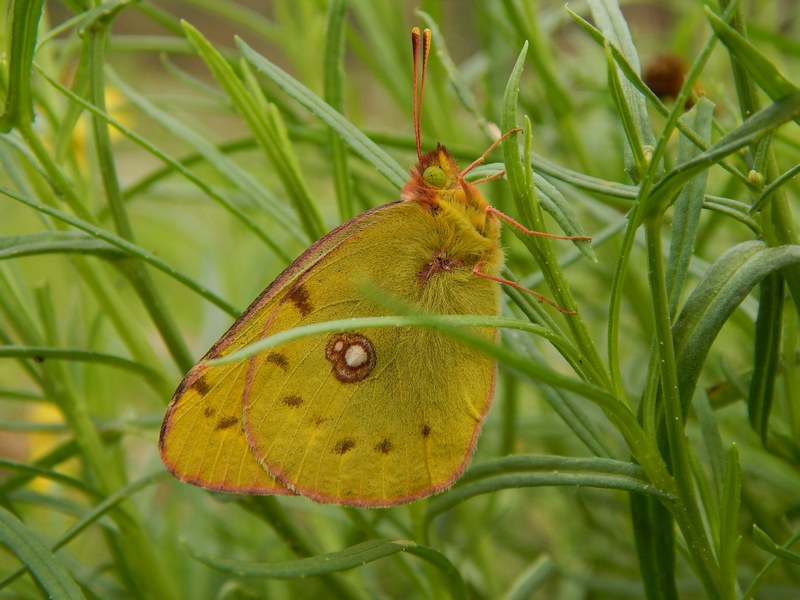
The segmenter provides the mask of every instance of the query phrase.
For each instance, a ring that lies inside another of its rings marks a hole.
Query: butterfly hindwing
[[[292,341],[250,361],[245,394],[245,433],[256,456],[286,486],[318,501],[374,506],[399,503],[436,492],[452,484],[469,460],[483,415],[488,407],[494,383],[494,362],[430,328],[380,328],[329,334]],[[497,284],[475,277],[469,264],[431,274],[444,235],[437,227],[447,222],[416,204],[398,202],[374,214],[370,224],[334,250],[294,283],[284,302],[278,304],[268,333],[308,324],[350,317],[376,316],[390,314],[364,297],[358,282],[367,282],[421,309],[442,314],[474,313],[496,314],[498,298]],[[494,340],[497,332],[480,329],[481,333]]]

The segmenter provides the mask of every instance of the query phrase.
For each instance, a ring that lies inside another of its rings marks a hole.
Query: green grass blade
[[[616,75],[610,79],[618,82],[626,112],[629,116],[629,124],[635,133],[628,141],[637,140],[641,147],[626,146],[626,170],[634,181],[639,181],[643,174],[635,157],[644,157],[645,146],[652,148],[655,144],[655,138],[649,120],[644,96],[626,79]],[[616,0],[589,0],[588,4],[597,27],[613,44],[619,48],[627,61],[638,74],[640,69],[638,55],[625,19]]]
[[[747,402],[749,421],[755,432],[760,436],[763,445],[767,446],[768,427],[777,379],[781,371],[781,349],[782,321],[784,306],[784,278],[781,272],[772,272],[763,279],[760,285],[761,294],[756,325],[754,348],[754,362]]]
[[[32,530],[15,516],[4,508],[0,506],[0,540],[28,569],[42,590],[48,597],[69,600],[83,600],[84,596],[64,565],[47,549],[37,533]]]
[[[47,232],[0,237],[0,260],[4,259],[43,254],[93,254],[109,259],[117,259],[126,255],[120,249],[102,241],[78,232],[60,231]]]
[[[204,555],[188,547],[193,557],[212,568],[242,576],[278,579],[296,579],[329,574],[347,570],[402,552],[406,552],[415,555],[440,569],[451,586],[452,598],[462,598],[466,597],[466,589],[458,572],[446,557],[437,551],[420,545],[412,541],[380,539],[361,543],[340,551],[321,554],[312,557],[276,563],[258,563]]]
[[[556,564],[553,559],[546,555],[541,555],[517,578],[502,600],[526,600],[533,597],[540,590],[556,577],[558,572]]]
[[[243,56],[259,71],[270,79],[290,96],[313,113],[336,132],[342,140],[398,189],[404,186],[407,179],[406,171],[393,159],[336,111],[307,88],[291,77],[287,73],[259,54],[243,41],[237,38],[237,43]]]
[[[658,499],[638,494],[630,494],[630,504],[632,524],[641,573],[646,595],[648,600],[675,600],[679,599],[675,575],[675,524],[670,512]]]
[[[741,496],[742,491],[741,470],[739,463],[738,450],[736,445],[731,445],[727,455],[724,487],[723,485],[720,519],[720,530],[719,544],[717,549],[722,579],[727,588],[726,590],[728,597],[732,598],[736,596],[737,582],[736,557],[741,539],[739,528]]]
[[[786,78],[775,65],[774,61],[770,60],[762,53],[753,44],[706,6],[705,9],[706,15],[715,33],[757,85],[762,88],[774,102],[790,95],[797,91],[798,87]]]
[[[7,39],[7,81],[3,84],[6,90],[4,111],[0,118],[0,132],[5,133],[18,124],[32,122],[34,117],[33,98],[31,87],[31,68],[37,41],[38,28],[44,5],[44,0],[31,0],[27,2],[17,1],[6,8],[11,14],[6,31]]]
[[[0,358],[30,358],[37,362],[48,359],[100,364],[111,366],[133,372],[140,375],[159,392],[166,383],[162,374],[137,361],[113,354],[78,349],[20,346],[10,346],[0,345]]]
[[[699,154],[694,158],[676,167],[669,172],[653,187],[648,200],[652,206],[652,210],[657,210],[673,200],[679,189],[694,176],[719,162],[722,158],[763,137],[779,126],[800,116],[800,90],[759,111],[735,129],[725,135],[705,151]]]
[[[675,203],[670,246],[670,254],[667,267],[667,286],[670,304],[670,314],[674,316],[688,273],[689,263],[695,251],[695,239],[699,226],[699,222],[704,199],[708,171],[702,171],[682,189]],[[704,142],[710,141],[714,104],[702,97],[697,105],[684,118],[694,130],[698,132]],[[699,153],[698,148],[682,135],[679,140],[678,163],[689,161]]]
[[[800,553],[791,551],[784,547],[780,546],[771,539],[768,534],[756,525],[753,525],[753,539],[759,547],[776,556],[788,562],[796,565],[800,565]]]
[[[514,455],[477,464],[469,469],[458,485],[447,493],[432,499],[425,514],[428,521],[473,497],[506,489],[545,486],[575,486],[614,489],[663,498],[669,495],[650,483],[639,466],[609,459],[595,458],[584,459],[558,456]]]
[[[332,0],[328,5],[326,32],[326,44],[324,68],[324,98],[327,104],[340,113],[344,112],[343,90],[344,86],[344,45],[347,8],[345,0]],[[353,190],[347,152],[343,141],[332,128],[329,133],[331,159],[336,197],[340,220],[347,220],[355,216],[353,204]]]
[[[175,279],[233,316],[238,316],[240,311],[233,307],[215,294],[176,269],[152,253],[124,239],[61,211],[36,201],[24,197],[10,190],[0,187],[0,193],[28,206],[41,213],[48,215],[88,233],[150,264]]]
[[[298,161],[291,150],[289,141],[283,122],[275,110],[270,109],[254,82],[244,70],[244,82],[237,75],[233,69],[221,54],[197,29],[184,21],[183,26],[187,37],[244,119],[266,153],[272,164],[302,222],[305,231],[310,239],[317,239],[323,235],[326,228],[305,184]]]
[[[755,285],[770,274],[786,266],[800,264],[800,246],[783,246],[769,249],[759,242],[748,242],[736,246],[724,254],[708,271],[687,300],[674,326],[674,340],[678,363],[679,385],[682,398],[690,398],[711,345],[722,327],[737,307],[747,296]]]

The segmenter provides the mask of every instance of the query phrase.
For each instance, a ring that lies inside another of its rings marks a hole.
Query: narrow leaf
[[[626,60],[638,74],[640,70],[639,58],[625,18],[620,9],[619,4],[616,0],[589,0],[589,6],[598,29],[619,49]],[[631,122],[636,131],[635,139],[639,139],[642,146],[654,147],[655,139],[648,116],[646,102],[644,97],[626,78],[617,78],[620,83],[621,91],[625,99],[625,104],[630,114]],[[639,165],[634,159],[644,148],[634,148],[626,145],[626,170],[634,181],[638,181],[643,173],[638,172]]]
[[[739,531],[739,512],[741,500],[741,472],[738,455],[738,451],[736,445],[731,445],[727,455],[720,518],[718,555],[722,581],[728,584],[728,597],[735,598],[736,578],[736,556],[741,538]]]
[[[731,249],[712,265],[687,300],[674,326],[675,353],[678,358],[678,370],[680,394],[681,398],[691,398],[705,359],[717,334],[736,308],[757,284],[768,275],[786,266],[800,264],[800,246],[791,245],[768,248],[761,243],[753,241],[740,244]]]
[[[630,500],[632,525],[635,538],[641,576],[648,600],[675,600],[679,598],[675,577],[675,544],[674,521],[666,507],[656,498],[631,493]]]
[[[264,74],[286,93],[313,113],[341,136],[342,140],[366,161],[374,166],[377,171],[399,189],[405,185],[407,178],[406,172],[397,162],[340,114],[312,92],[281,69],[259,54],[243,41],[237,38],[237,43],[243,56],[260,72]]]
[[[761,529],[757,525],[753,525],[753,539],[757,545],[768,552],[789,562],[796,565],[800,565],[800,553],[789,551],[786,547],[780,546],[771,539],[768,534]]]
[[[775,382],[779,372],[782,323],[784,304],[784,279],[781,273],[773,272],[764,278],[760,285],[761,295],[756,323],[756,330],[754,344],[754,362],[748,397],[748,414],[751,426],[761,438],[762,444],[767,445],[768,425],[774,392]]]
[[[0,507],[0,540],[28,569],[35,580],[48,597],[69,600],[83,599],[84,597],[76,583],[62,563],[50,552],[40,538],[39,534],[31,529],[5,508]]]
[[[0,237],[0,259],[13,258],[42,254],[96,254],[106,258],[120,258],[126,255],[121,250],[103,241],[78,232],[58,231],[46,232]]]
[[[770,60],[759,51],[752,43],[724,21],[707,6],[705,6],[706,15],[715,33],[759,87],[763,89],[772,100],[777,101],[797,91],[798,87],[786,78],[776,67],[774,61]]]
[[[688,272],[690,260],[694,254],[695,240],[703,205],[708,171],[702,171],[682,189],[674,206],[674,216],[671,232],[670,254],[667,269],[667,284],[670,306],[670,314],[674,317]],[[709,143],[713,116],[714,104],[702,97],[695,107],[684,118],[693,130],[698,132],[704,142]],[[692,159],[699,153],[699,149],[684,136],[680,136],[678,147],[678,162],[682,163]]]
[[[282,121],[276,110],[270,109],[253,80],[249,81],[249,87],[245,85],[219,51],[196,29],[184,21],[182,24],[187,37],[220,84],[259,142],[273,166],[303,224],[306,233],[310,239],[317,239],[324,233],[326,228],[306,186],[297,160],[293,152]],[[244,78],[247,82],[247,71]]]
[[[261,563],[202,555],[189,546],[190,553],[199,561],[213,568],[240,576],[259,577],[274,579],[296,579],[333,573],[355,568],[400,552],[406,552],[420,557],[443,571],[451,585],[451,591],[454,598],[463,598],[466,594],[466,588],[454,566],[440,552],[407,540],[394,540],[380,539],[361,543],[343,550],[290,561],[271,563]]]

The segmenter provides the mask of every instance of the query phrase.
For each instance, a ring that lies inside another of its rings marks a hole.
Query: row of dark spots
[[[207,396],[211,390],[211,389],[203,376],[198,376],[191,384],[189,388],[196,392],[201,396]],[[267,356],[266,361],[275,365],[281,368],[285,371],[288,369],[288,360],[283,354],[276,352],[272,352]]]
[[[239,422],[239,418],[235,416],[227,416],[219,419],[216,424],[215,430],[225,430],[231,428]],[[211,406],[206,406],[203,410],[203,415],[207,418],[213,418],[217,413],[217,409]]]
[[[218,420],[215,427],[215,431],[223,431],[229,429],[234,426],[239,422],[239,418],[235,416],[226,416],[228,417],[223,417]],[[217,409],[211,406],[206,406],[203,410],[203,415],[207,418],[213,418],[217,413]]]
[[[333,451],[334,454],[342,455],[345,454],[356,447],[356,441],[352,438],[348,437],[338,440],[334,446]],[[394,450],[394,444],[387,438],[385,438],[372,447],[375,452],[387,455]],[[423,438],[428,438],[431,432],[431,428],[428,424],[424,424],[421,429],[421,434]]]

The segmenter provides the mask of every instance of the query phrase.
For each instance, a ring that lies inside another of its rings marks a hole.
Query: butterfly
[[[500,272],[504,259],[499,230],[499,214],[464,177],[497,143],[463,172],[443,145],[423,154],[421,150],[419,118],[431,33],[414,28],[412,35],[414,62],[414,120],[418,159],[398,200],[373,208],[339,226],[310,247],[267,287],[180,383],[168,407],[160,433],[159,448],[165,467],[180,480],[213,490],[250,494],[299,494],[317,502],[366,507],[384,507],[413,501],[450,488],[468,465],[495,389],[496,361],[432,328],[413,327],[379,328],[316,335],[293,340],[238,362],[210,365],[207,360],[223,357],[270,335],[299,326],[352,317],[367,317],[393,314],[364,296],[364,282],[424,313],[444,315],[498,315],[500,297]],[[496,344],[498,330],[483,326],[472,331]]]

